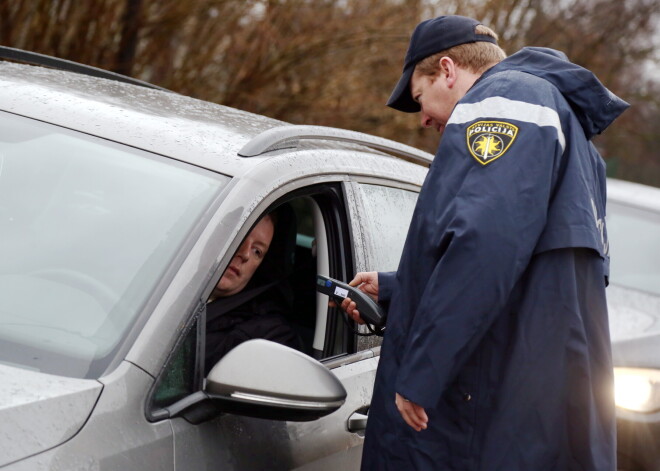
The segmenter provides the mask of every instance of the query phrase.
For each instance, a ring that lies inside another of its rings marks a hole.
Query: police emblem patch
[[[509,148],[517,136],[518,131],[518,127],[509,123],[498,121],[480,121],[473,124],[467,128],[466,135],[468,148],[472,156],[482,165],[486,165],[502,156]]]

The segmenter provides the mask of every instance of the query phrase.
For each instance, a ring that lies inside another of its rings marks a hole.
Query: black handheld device
[[[338,280],[321,275],[317,275],[316,290],[327,295],[332,299],[339,304],[347,297],[356,303],[357,310],[360,312],[360,317],[367,323],[379,328],[385,326],[386,316],[385,311],[369,296],[358,289]]]

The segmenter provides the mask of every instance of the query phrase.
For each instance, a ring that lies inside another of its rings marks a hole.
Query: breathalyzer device
[[[316,286],[317,291],[327,295],[333,300],[339,304],[347,297],[356,303],[356,307],[360,314],[360,317],[368,324],[374,325],[376,327],[384,327],[386,319],[385,311],[370,297],[358,289],[338,280],[318,274]]]

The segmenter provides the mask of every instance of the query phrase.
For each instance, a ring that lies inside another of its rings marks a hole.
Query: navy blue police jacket
[[[615,470],[615,424],[611,354],[605,290],[609,259],[605,221],[606,181],[604,162],[589,139],[601,132],[629,106],[603,86],[591,72],[569,62],[563,54],[546,48],[525,48],[485,72],[454,108],[419,196],[397,273],[379,273],[379,302],[388,306],[388,318],[368,421],[362,465],[363,470],[463,470],[514,471]],[[406,425],[395,407],[395,392],[424,407],[429,417],[428,428],[418,433]]]

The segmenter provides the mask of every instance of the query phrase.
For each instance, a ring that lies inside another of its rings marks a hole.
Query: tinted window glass
[[[195,377],[195,373],[198,332],[198,320],[196,320],[171,358],[167,365],[165,370],[160,379],[153,397],[153,407],[160,408],[166,407],[196,391]]]

